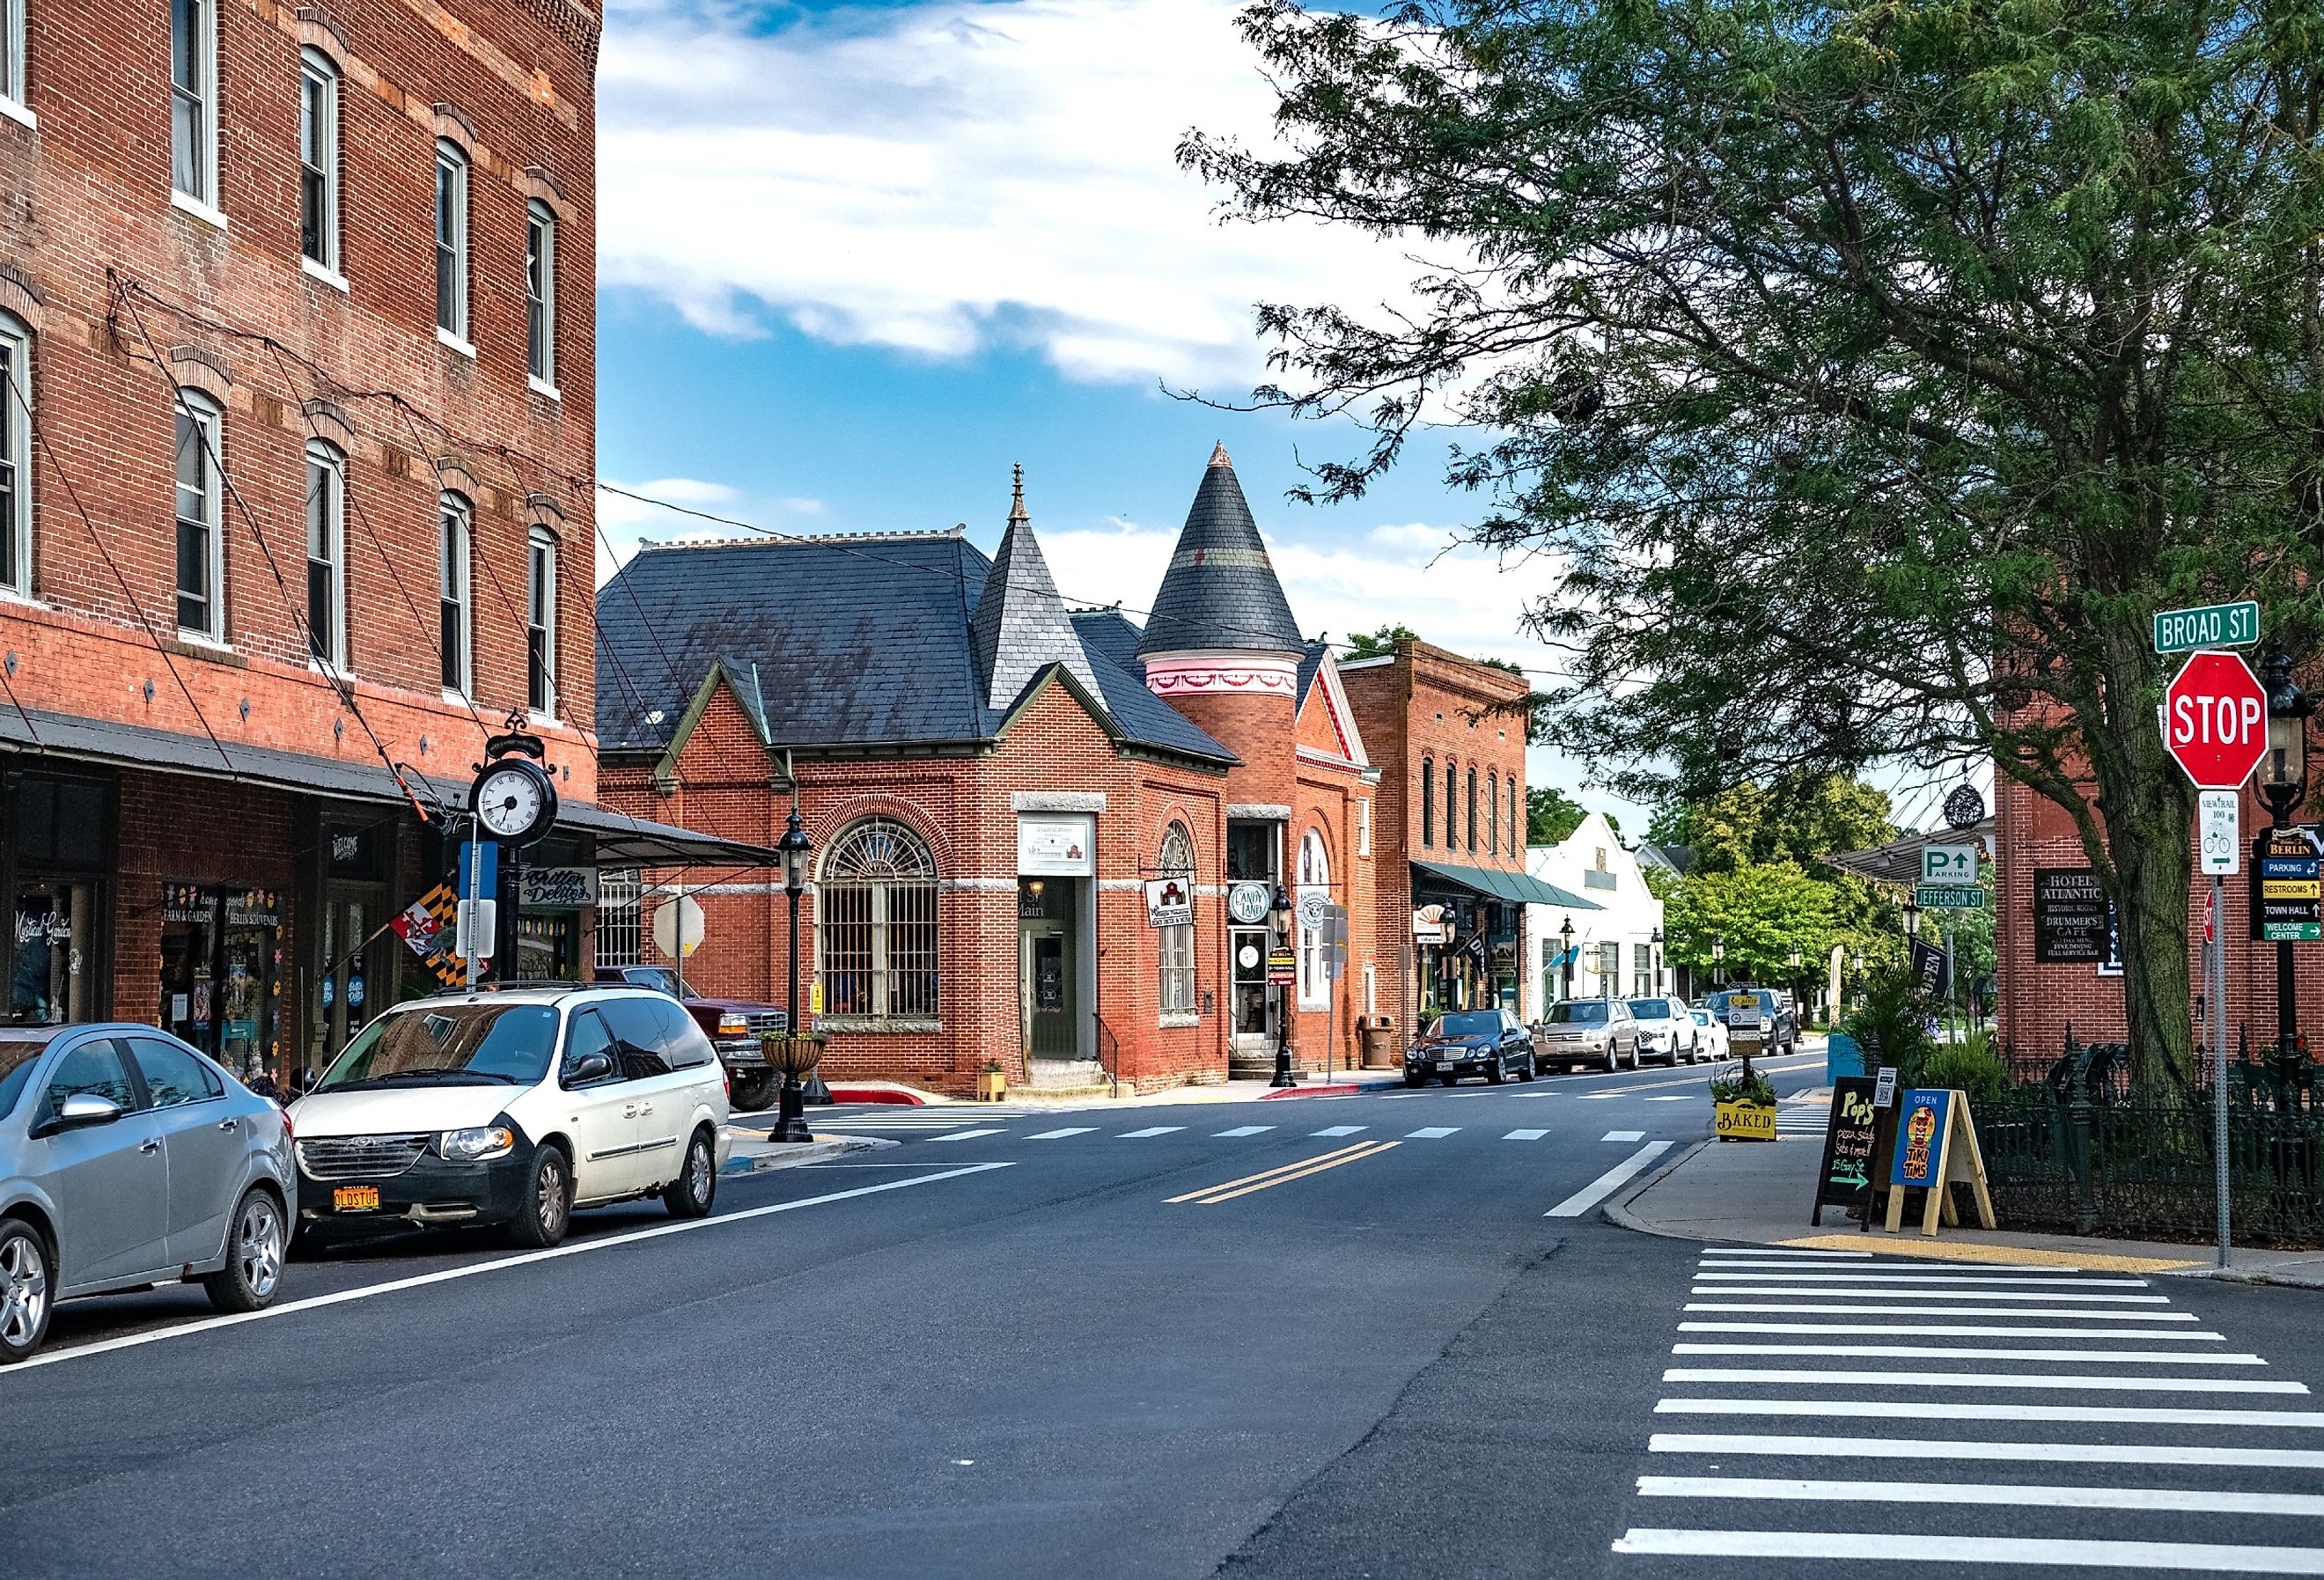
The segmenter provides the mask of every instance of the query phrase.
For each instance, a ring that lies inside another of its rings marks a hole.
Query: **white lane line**
[[[1618,1092],[1605,1092],[1582,1095],[1578,1100],[1591,1101],[1613,1100],[1628,1094]]]
[[[1873,1260],[1876,1254],[1870,1252],[1827,1251],[1764,1247],[1719,1247],[1706,1246],[1702,1253],[1704,1257],[1729,1257],[1734,1256],[1820,1259],[1852,1259]]]
[[[1632,1142],[1641,1141],[1645,1132],[1638,1131],[1610,1131],[1601,1137],[1601,1141],[1611,1142]]]
[[[1905,1336],[2007,1336],[2225,1342],[2223,1335],[2210,1331],[2116,1329],[2080,1329],[2070,1327],[2006,1327],[1965,1324],[1798,1324],[1718,1321],[1683,1321],[1677,1326],[1682,1332],[1848,1334]]]
[[[992,1128],[976,1128],[927,1137],[932,1142],[949,1141],[958,1141],[1008,1133],[1003,1130]]]
[[[1725,1312],[1777,1314],[1973,1317],[2093,1321],[2193,1322],[2199,1319],[2190,1312],[2067,1308],[2050,1309],[2015,1307],[1869,1304],[1859,1301],[1838,1300],[1815,1303],[1691,1302],[1683,1307],[1687,1312]]]
[[[1064,1139],[1081,1134],[1093,1133],[1095,1127],[1076,1127],[1062,1128],[1037,1133],[1025,1138],[1031,1141],[1042,1141]]]
[[[1697,1101],[1695,1095],[1661,1095],[1646,1097],[1645,1101],[1652,1103],[1679,1103]]]
[[[1182,1131],[1186,1127],[1172,1125],[1149,1127],[1123,1133],[1117,1139],[1148,1139]]]
[[[1973,1464],[1982,1460],[2134,1465],[2220,1465],[2324,1470],[2324,1450],[2223,1447],[2196,1446],[1969,1440],[1926,1440],[1799,1436],[1699,1434],[1655,1434],[1650,1437],[1649,1452],[1815,1457],[1936,1459]]]
[[[966,1177],[1015,1166],[1012,1161],[987,1161],[919,1176],[614,1234],[279,1304],[256,1312],[217,1316],[171,1327],[134,1334],[37,1354],[13,1365],[0,1378],[65,1362],[503,1270],[847,1200]]]
[[[2151,1287],[2145,1279],[2059,1278],[1987,1274],[1904,1272],[1719,1272],[1699,1271],[1693,1276],[1699,1281],[1785,1282],[1798,1284],[1831,1283],[1877,1283],[1914,1285],[1936,1285],[1970,1283],[2023,1286],[2137,1288]]]
[[[2310,1391],[2305,1383],[2292,1381],[2234,1378],[2132,1376],[2004,1372],[1985,1370],[1953,1372],[1896,1372],[1879,1370],[1823,1370],[1803,1368],[1670,1367],[1661,1374],[1664,1383],[1815,1386],[2005,1389],[2068,1391],[2214,1392],[2306,1396]]]
[[[1702,1398],[1658,1400],[1655,1413],[1674,1415],[1851,1416],[1862,1418],[1985,1420],[2300,1428],[2324,1429],[2324,1412],[2292,1410],[2198,1409],[2098,1405],[2033,1405],[2015,1400],[1989,1403],[1947,1400],[1733,1400]]]
[[[1711,1498],[2140,1510],[2324,1517],[2324,1497],[2304,1494],[2167,1488],[2120,1488],[1976,1483],[1876,1483],[1719,1476],[1675,1477],[1644,1475],[1637,1478],[1637,1495],[1649,1497]]]
[[[1786,1296],[1797,1298],[1835,1299],[1899,1298],[1907,1294],[1916,1301],[1962,1301],[1967,1300],[2074,1303],[2116,1305],[2169,1305],[2168,1296],[2147,1294],[2083,1294],[2056,1290],[2022,1291],[1971,1288],[1902,1291],[1890,1289],[1803,1289],[1789,1286],[1696,1286],[1690,1290],[1691,1295],[1724,1298],[1741,1296]]]
[[[1640,1171],[1649,1163],[1675,1143],[1669,1141],[1660,1141],[1646,1145],[1545,1213],[1545,1217],[1575,1217],[1586,1212]]]
[[[2097,1351],[2077,1348],[1938,1346],[1931,1345],[1682,1342],[1672,1346],[1674,1354],[1831,1356],[1855,1358],[1967,1359],[2121,1364],[2219,1365],[2264,1366],[2268,1363],[2256,1354],[2210,1354],[2169,1351]],[[2152,1339],[2156,1335],[2143,1332],[2135,1337]]]
[[[1420,1128],[1407,1133],[1406,1140],[1424,1140],[1443,1139],[1457,1132],[1461,1127],[1433,1126]]]
[[[1761,1270],[1750,1275],[1758,1278],[1791,1277],[1812,1271],[1832,1272],[1853,1278],[1881,1278],[1895,1272],[1945,1271],[1968,1272],[1973,1277],[1978,1264],[1951,1261],[1916,1260],[1900,1257],[1880,1260],[1877,1264],[1835,1261],[1784,1262],[1740,1259],[1707,1260],[1699,1264],[1696,1277],[1710,1276],[1714,1270]],[[2070,1274],[2080,1270],[2071,1267],[2052,1268],[2045,1266],[2045,1270]],[[2091,1281],[2085,1278],[2077,1278],[2069,1281]]]
[[[1916,1535],[1906,1538],[1883,1534],[1833,1532],[1633,1529],[1611,1545],[1615,1553],[1658,1556],[1704,1556],[1726,1558],[1857,1559],[2010,1566],[2041,1565],[2220,1573],[2310,1575],[2324,1575],[2324,1549],[2178,1542]]]
[[[1370,1127],[1363,1125],[1343,1125],[1328,1127],[1311,1133],[1316,1139],[1342,1137],[1360,1133]]]
[[[1269,1132],[1277,1127],[1270,1125],[1243,1125],[1213,1133],[1217,1138],[1237,1138],[1251,1136]]]
[[[1508,1132],[1502,1139],[1507,1141],[1538,1141],[1550,1133],[1548,1130],[1537,1128],[1521,1128]]]

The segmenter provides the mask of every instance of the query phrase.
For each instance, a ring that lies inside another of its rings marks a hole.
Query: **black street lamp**
[[[1726,985],[1726,975],[1723,964],[1726,953],[1726,947],[1723,933],[1715,933],[1711,943],[1711,956],[1720,985]]]
[[[1290,1039],[1290,1017],[1294,1002],[1293,993],[1280,986],[1277,990],[1277,1042],[1274,1074],[1269,1085],[1271,1088],[1294,1087],[1299,1080],[1293,1069]],[[1278,882],[1274,888],[1271,908],[1272,936],[1284,947],[1291,945],[1293,901],[1286,887]]]
[[[1660,926],[1656,925],[1651,931],[1649,942],[1651,947],[1650,955],[1652,975],[1652,990],[1657,994],[1663,991],[1663,968],[1662,947],[1665,938]]]
[[[2292,827],[2291,814],[2305,799],[2306,784],[2305,748],[2307,724],[2314,707],[2293,679],[2290,656],[2279,647],[2270,650],[2263,664],[2268,717],[2268,749],[2257,773],[2257,790],[2273,815],[2272,827],[2280,832]],[[2298,1062],[2293,954],[2290,940],[2277,940],[2277,1055],[2280,1077],[2287,1095]]]
[[[788,975],[786,1031],[782,1043],[783,1084],[780,1091],[777,1123],[770,1134],[770,1141],[805,1142],[814,1139],[803,1118],[804,1091],[799,1082],[801,1057],[812,1049],[800,1035],[798,1012],[798,904],[807,884],[812,850],[795,797],[784,833],[778,844],[788,907]]]
[[[1562,946],[1561,963],[1563,975],[1561,998],[1569,1001],[1572,998],[1574,965],[1573,927],[1570,914],[1563,919],[1559,932]]]

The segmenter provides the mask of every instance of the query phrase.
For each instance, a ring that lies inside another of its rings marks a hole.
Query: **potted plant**
[[[1776,1139],[1776,1095],[1771,1082],[1763,1074],[1754,1071],[1727,1078],[1713,1078],[1709,1085],[1714,1102],[1714,1131],[1720,1141],[1773,1141]]]
[[[977,1072],[975,1095],[978,1101],[1000,1102],[1005,1094],[1005,1071],[998,1059],[987,1059]]]

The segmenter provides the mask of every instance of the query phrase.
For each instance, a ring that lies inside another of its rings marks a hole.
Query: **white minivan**
[[[729,1147],[722,1133],[730,1108],[723,1067],[706,1037],[678,1002],[641,989],[579,986],[455,993],[393,1007],[364,1028],[290,1112],[296,1135],[299,1234],[312,1238],[411,1227],[501,1224],[520,1245],[551,1246],[566,1236],[572,1209],[656,1196],[678,1217],[707,1215]]]

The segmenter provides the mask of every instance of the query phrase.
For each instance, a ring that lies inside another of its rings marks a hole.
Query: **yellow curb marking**
[[[1396,1140],[1356,1144],[1237,1179],[1167,1198],[1166,1206],[1197,1200],[1202,1205],[1215,1205],[1346,1164],[1379,1155],[1402,1144]]]
[[[2085,1253],[2005,1245],[1933,1242],[1891,1249],[1871,1243],[1861,1234],[1812,1236],[1777,1242],[1780,1245],[1799,1249],[1868,1251],[1877,1255],[1903,1256],[1914,1260],[1949,1259],[1961,1261],[2033,1266],[2062,1266],[2107,1271],[2135,1272],[2169,1271],[2200,1265],[2196,1260],[2172,1260],[2097,1253]]]

